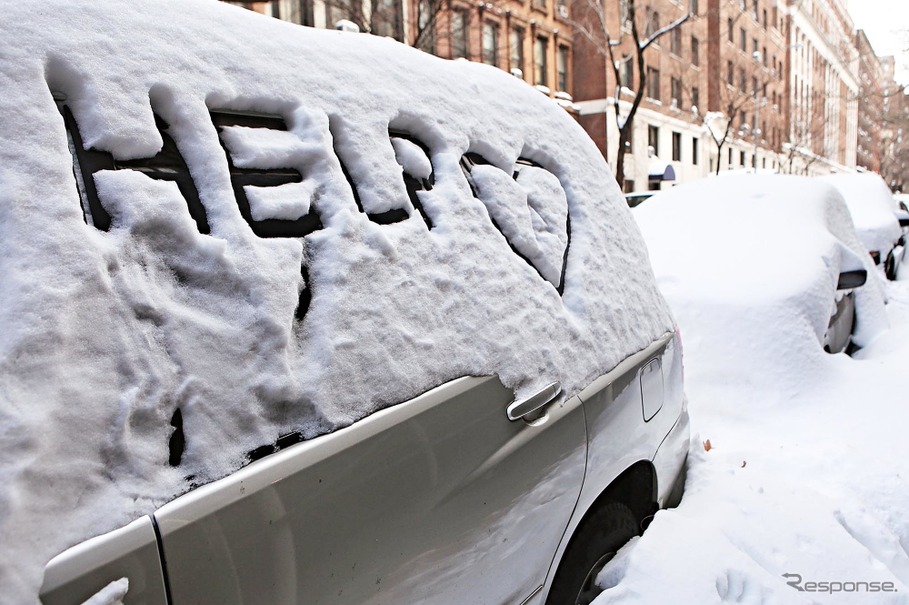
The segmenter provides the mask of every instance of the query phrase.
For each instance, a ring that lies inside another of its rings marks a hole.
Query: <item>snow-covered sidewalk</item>
[[[679,508],[658,513],[644,536],[633,541],[604,571],[600,583],[610,587],[595,601],[599,605],[617,603],[909,603],[909,481],[907,428],[909,409],[909,281],[887,282],[891,328],[853,358],[841,355],[792,356],[769,354],[785,335],[747,325],[751,317],[694,317],[690,309],[678,313],[685,344],[687,392],[692,423],[692,438],[686,494]],[[739,372],[730,377],[715,372],[716,362],[728,368],[729,357],[740,360]],[[724,338],[699,333],[705,322],[720,323],[718,333],[727,330]]]

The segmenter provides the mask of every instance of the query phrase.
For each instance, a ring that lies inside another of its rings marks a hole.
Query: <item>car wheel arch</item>
[[[560,566],[572,546],[584,531],[589,520],[611,505],[620,504],[627,506],[635,517],[640,532],[646,528],[658,508],[657,501],[658,488],[656,471],[652,461],[644,459],[630,465],[610,482],[579,517],[578,521],[568,528],[559,551],[553,559],[547,579],[546,591],[547,597]],[[539,602],[545,603],[545,599]]]

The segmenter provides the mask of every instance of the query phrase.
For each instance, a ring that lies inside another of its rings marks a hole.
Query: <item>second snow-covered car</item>
[[[679,317],[690,317],[701,329],[711,329],[711,317],[735,316],[737,329],[730,330],[744,351],[751,345],[742,325],[761,331],[772,330],[780,334],[779,351],[753,352],[786,358],[825,350],[833,354],[869,342],[886,323],[881,286],[870,258],[856,235],[847,207],[836,189],[822,180],[791,176],[744,175],[704,180],[679,186],[653,197],[648,204],[632,211],[648,244],[657,280]],[[793,343],[809,343],[813,338],[797,335],[811,331],[816,345],[805,351],[786,350]]]

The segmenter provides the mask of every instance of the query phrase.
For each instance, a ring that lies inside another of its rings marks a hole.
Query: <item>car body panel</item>
[[[534,423],[507,420],[505,410],[513,395],[494,378],[462,378],[331,434],[292,447],[257,462],[227,478],[197,489],[156,512],[174,603],[323,603],[340,601],[354,603],[520,603],[541,584],[577,501],[584,471],[585,427],[580,399],[557,400]]]
[[[579,501],[579,510],[586,510],[609,484],[625,470],[641,460],[651,460],[659,444],[672,428],[682,411],[684,397],[681,385],[681,358],[673,333],[668,333],[644,350],[626,359],[612,371],[596,380],[579,395],[584,404],[589,442],[587,471],[584,488]],[[660,358],[664,375],[662,408],[648,421],[644,421],[641,377],[650,362]]]
[[[167,605],[166,589],[152,517],[144,516],[124,527],[86,541],[60,554],[47,564],[40,596],[43,605],[66,605],[83,603],[106,587],[110,583],[126,577],[129,587],[122,604]]]
[[[537,603],[544,602],[560,560],[574,532],[605,490],[625,471],[643,461],[652,462],[657,479],[652,501],[659,505],[669,494],[683,470],[689,442],[689,425],[683,386],[683,371],[680,341],[678,334],[667,333],[643,350],[627,358],[611,371],[595,380],[579,394],[587,418],[588,450],[587,467],[583,489],[563,540],[557,552],[545,586]],[[644,421],[641,375],[654,359],[659,359],[663,370],[663,405],[648,423]]]

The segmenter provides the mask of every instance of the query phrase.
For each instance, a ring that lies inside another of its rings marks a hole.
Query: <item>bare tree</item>
[[[639,15],[638,0],[621,0],[625,14],[621,15],[618,23],[610,23],[609,8],[614,14],[615,2],[608,0],[574,0],[571,12],[573,16],[571,23],[574,35],[586,43],[602,57],[611,71],[616,88],[613,99],[616,123],[619,133],[615,170],[616,179],[620,184],[624,182],[624,157],[631,138],[634,118],[644,97],[647,81],[645,51],[661,37],[679,27],[691,17],[691,10],[679,18],[662,27],[652,21],[654,13],[645,9],[643,17]],[[631,81],[635,91],[633,100],[626,114],[622,115],[620,108],[623,69],[631,70],[625,81]],[[630,30],[631,54],[626,57],[617,57],[618,49],[628,47],[624,40],[626,23]],[[616,38],[612,33],[619,33]]]
[[[404,40],[403,14],[404,6],[401,0],[326,0],[326,21],[331,28],[341,20],[347,20],[353,23],[362,32],[391,37],[400,41]]]
[[[762,95],[761,91],[772,78],[772,74],[764,74],[760,78],[754,77],[751,84],[752,92],[746,92],[747,84],[740,81],[736,87],[734,73],[731,77],[727,75],[726,81],[718,86],[718,106],[713,110],[704,112],[699,109],[697,113],[702,119],[716,150],[717,161],[715,172],[719,175],[723,147],[734,140],[736,133],[742,139],[750,138],[755,139],[760,136],[761,124],[754,121],[755,112],[759,112],[766,106],[768,99]],[[747,117],[751,111],[751,120]]]
[[[428,52],[434,52],[440,16],[450,10],[449,0],[326,0],[327,21],[331,27],[343,18],[355,24],[360,31],[377,35],[390,37]],[[405,20],[405,12],[413,18]]]

